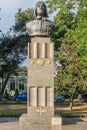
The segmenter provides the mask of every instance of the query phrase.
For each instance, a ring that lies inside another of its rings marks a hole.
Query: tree
[[[34,11],[35,10],[31,9],[27,8],[29,9],[22,11],[23,10],[19,9],[15,16],[15,23],[14,30],[19,33],[27,32],[26,31],[26,27],[25,26],[26,22],[30,21],[34,19]]]
[[[27,51],[26,46],[27,48],[27,43],[29,40],[28,36],[27,36],[25,28],[25,24],[26,20],[32,20],[33,17],[34,19],[34,14],[32,9],[27,9],[29,10],[21,11],[23,10],[18,10],[18,12],[15,17],[15,27],[14,25],[11,29],[10,27],[9,33],[8,31],[7,34],[0,33],[2,34],[0,38],[0,76],[2,79],[2,88],[0,94],[1,99],[2,97],[2,96],[4,92],[4,90],[9,78],[13,73],[17,73],[17,70],[22,62],[26,59],[27,55]]]
[[[9,97],[9,94],[7,92],[7,88],[4,93],[3,98],[7,99],[8,101]]]
[[[0,65],[0,76],[2,79],[2,88],[0,94],[1,95],[3,95],[5,87],[11,74],[15,73],[17,70],[19,66],[24,60],[25,59],[27,54],[26,54],[24,46],[26,46],[21,44],[20,43],[24,36],[22,35],[19,37],[20,36],[16,37],[15,37],[7,35],[2,39],[1,38],[0,51],[1,49],[0,54],[0,62],[1,60]],[[23,40],[22,42],[26,43],[26,41],[24,42]]]
[[[62,40],[65,36],[63,36],[67,33],[68,29],[71,29],[75,23],[73,20],[75,15],[73,11],[70,11],[73,9],[74,3],[67,2],[67,0],[46,0],[49,10],[49,13],[51,13],[55,12],[56,15],[54,16],[54,20],[56,27],[56,29],[52,37],[53,42],[54,40],[55,46],[55,51],[58,51],[59,47],[61,46]]]
[[[48,6],[50,7],[51,11],[51,12],[58,9],[56,8],[59,8],[58,12],[55,17],[55,22],[58,28],[57,29],[53,36],[54,42],[55,40],[57,45],[58,42],[57,41],[60,41],[60,47],[56,48],[55,59],[60,61],[61,67],[58,67],[58,73],[55,80],[56,80],[56,88],[55,88],[59,93],[68,94],[70,94],[69,95],[71,99],[70,105],[70,109],[72,109],[73,101],[76,94],[83,90],[86,90],[87,92],[87,82],[86,84],[87,78],[87,39],[87,35],[86,37],[87,31],[87,14],[86,16],[87,10],[87,4],[86,0],[82,1],[78,2],[80,3],[64,0],[60,1],[61,0],[55,1],[57,0],[47,0]],[[76,7],[77,12],[73,11],[73,7],[74,9]]]
[[[15,93],[14,96],[20,95],[19,94],[19,93],[18,89],[15,89]]]

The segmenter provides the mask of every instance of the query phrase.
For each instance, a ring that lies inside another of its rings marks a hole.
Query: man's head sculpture
[[[31,22],[27,22],[26,25],[26,26],[29,36],[33,37],[36,36],[43,37],[41,36],[47,37],[51,36],[52,33],[55,25],[54,24],[52,21],[46,19],[48,16],[47,12],[47,8],[44,2],[43,1],[39,1],[36,3],[35,12],[36,18],[32,21]]]
[[[39,15],[38,8],[41,9],[42,9],[43,13],[42,15],[41,13],[42,16],[46,18],[47,17],[48,17],[47,9],[46,5],[43,1],[39,1],[36,3],[35,12],[36,17]]]

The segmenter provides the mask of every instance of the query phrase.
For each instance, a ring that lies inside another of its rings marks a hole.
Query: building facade
[[[9,93],[12,97],[14,94],[16,89],[18,89],[19,93],[22,93],[27,92],[27,68],[23,68],[19,70],[17,76],[13,75],[9,78],[8,82],[5,89],[7,89],[8,95]],[[2,84],[1,79],[0,82],[0,89],[1,91]]]
[[[14,95],[15,91],[15,89],[18,89],[19,93],[27,92],[27,77],[25,76],[13,76],[12,78],[11,76],[6,86],[7,91],[12,97]]]

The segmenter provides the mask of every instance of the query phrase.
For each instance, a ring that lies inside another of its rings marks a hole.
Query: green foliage
[[[18,12],[15,17],[15,26],[14,26],[11,28],[10,29],[6,34],[3,34],[1,31],[0,42],[0,77],[4,77],[6,74],[6,73],[10,72],[10,71],[13,67],[13,70],[17,69],[20,64],[26,59],[27,55],[27,50],[26,50],[28,39],[29,41],[27,34],[26,35],[25,24],[26,22],[32,20],[34,17],[34,13],[33,9],[28,9],[24,11],[23,12],[20,8],[18,11]]]
[[[18,89],[15,89],[15,91],[14,96],[20,95],[19,94],[19,93]]]
[[[34,19],[34,10],[32,9],[28,9],[23,11],[20,9],[19,9],[15,17],[15,26],[14,27],[15,31],[17,31],[18,33],[18,31],[22,32],[26,31],[25,25],[27,21],[32,21],[30,20]]]
[[[16,102],[17,104],[21,104],[22,102],[22,101],[17,99]]]
[[[21,113],[6,113],[0,112],[0,117],[19,117],[23,114]]]
[[[55,90],[58,94],[69,95],[69,96],[74,98],[76,94],[77,94],[82,91],[86,91],[87,92],[87,51],[87,2],[86,0],[78,2],[74,2],[65,0],[46,0],[51,13],[55,11],[56,11],[56,14],[54,19],[57,27],[55,32],[54,33],[53,40],[55,43],[55,51],[56,49],[55,56],[55,60],[59,60],[61,67],[58,67],[58,73],[56,77],[55,78]]]
[[[69,3],[65,1],[67,0],[61,0],[63,1],[57,0],[46,0],[47,4],[50,9],[49,8],[49,12],[53,13],[55,10],[55,14],[56,14],[54,18],[54,21],[56,25],[56,29],[52,38],[52,39],[55,44],[55,50],[58,51],[60,46],[61,46],[63,38],[65,37],[65,35],[69,29],[71,29],[75,23],[74,20],[75,13],[74,15],[73,11],[71,11],[73,8],[74,3]]]
[[[9,94],[7,92],[7,88],[4,93],[3,98],[8,99],[9,99]]]
[[[0,94],[0,96],[2,96],[6,85],[8,80],[11,74],[12,76],[13,72],[15,74],[17,74],[17,71],[19,67],[22,63],[27,57],[27,48],[26,50],[27,44],[30,39],[26,33],[25,24],[26,22],[32,20],[34,17],[34,13],[33,9],[30,9],[23,11],[20,9],[19,8],[18,12],[15,17],[15,26],[14,26],[11,28],[10,29],[6,34],[3,34],[1,31],[0,40],[0,78],[4,79],[4,81]]]

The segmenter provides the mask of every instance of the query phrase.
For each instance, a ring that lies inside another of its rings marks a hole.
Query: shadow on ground
[[[19,118],[14,117],[16,118],[12,117],[0,117],[0,123],[7,122],[18,122],[19,120]]]
[[[84,120],[79,118],[62,118],[63,124],[64,125],[71,125],[79,123],[84,122]]]
[[[65,118],[63,117],[62,119],[63,125],[70,125],[77,124],[83,122],[84,122],[84,120],[79,118]],[[0,123],[5,122],[18,122],[19,120],[19,118],[13,117],[1,117],[0,119]],[[87,121],[87,120],[85,121],[86,123]]]

